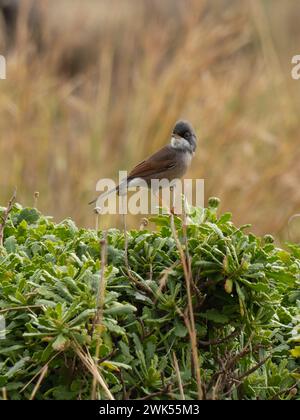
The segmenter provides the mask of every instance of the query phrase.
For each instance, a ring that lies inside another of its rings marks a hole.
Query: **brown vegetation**
[[[39,208],[59,219],[70,216],[84,226],[94,226],[94,215],[86,203],[93,197],[96,181],[102,177],[117,177],[118,169],[127,169],[167,141],[170,129],[177,118],[182,117],[190,119],[197,131],[200,143],[189,177],[205,178],[206,196],[220,196],[223,210],[234,211],[236,224],[252,222],[257,233],[270,232],[287,239],[289,218],[300,211],[299,118],[300,83],[291,79],[291,58],[297,51],[299,11],[296,2],[249,0],[238,1],[230,0],[166,0],[162,2],[154,0],[101,0],[96,1],[54,0],[44,3],[43,41],[40,46],[30,41],[24,20],[20,18],[15,49],[8,56],[7,81],[0,81],[0,157],[1,202],[6,203],[16,185],[20,202],[32,205],[35,191],[40,191]],[[105,218],[105,224],[115,225],[119,220]]]

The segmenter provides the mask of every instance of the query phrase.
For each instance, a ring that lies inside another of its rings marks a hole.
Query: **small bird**
[[[170,143],[162,148],[158,151],[139,164],[129,173],[128,177],[121,182],[118,186],[108,191],[103,193],[88,204],[93,204],[97,202],[98,198],[104,198],[114,192],[116,192],[121,195],[129,188],[139,185],[141,179],[147,183],[148,188],[151,188],[151,180],[159,180],[166,179],[170,182],[183,177],[190,165],[196,150],[197,144],[197,139],[196,134],[192,126],[189,122],[180,119],[174,126],[171,136]]]

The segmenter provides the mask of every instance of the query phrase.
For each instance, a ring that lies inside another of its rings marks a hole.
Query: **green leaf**
[[[212,321],[216,323],[220,323],[222,324],[230,322],[228,316],[214,309],[211,309],[202,314],[200,314],[200,316],[205,318],[210,321]]]
[[[23,358],[16,362],[13,367],[10,368],[6,374],[7,377],[10,378],[11,378],[22,371],[25,365],[29,362],[30,358],[31,357],[23,357]]]
[[[0,377],[0,388],[4,387],[7,383],[8,379],[8,378],[2,375]]]
[[[187,335],[188,331],[184,324],[180,323],[177,323],[175,327],[174,332],[175,336],[180,337],[185,337]]]
[[[17,220],[18,224],[19,224],[24,220],[29,224],[35,224],[39,219],[40,218],[40,214],[36,209],[32,208],[24,208],[19,214]]]
[[[219,218],[218,223],[219,224],[224,224],[231,220],[232,218],[232,213],[228,212],[224,214]]]
[[[104,311],[105,315],[125,315],[130,314],[136,311],[136,307],[130,304],[123,304],[118,302],[114,302],[114,304],[108,308],[107,307]]]
[[[52,344],[52,348],[57,351],[64,351],[68,345],[69,343],[69,342],[68,338],[67,338],[60,334],[61,335],[58,335],[54,342]]]
[[[296,346],[294,349],[290,350],[291,355],[296,358],[299,358],[300,356],[300,346]]]
[[[17,241],[15,237],[13,236],[9,236],[4,242],[4,246],[6,249],[8,253],[12,253],[16,252],[17,245]]]

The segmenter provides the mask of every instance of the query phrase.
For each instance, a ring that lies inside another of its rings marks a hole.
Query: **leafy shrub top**
[[[90,399],[94,391],[94,397],[105,398],[106,394],[100,385],[93,390],[93,378],[82,357],[94,360],[94,367],[101,374],[114,398],[180,398],[179,379],[182,383],[185,398],[194,399],[198,397],[191,354],[191,345],[184,317],[187,306],[186,286],[178,248],[170,226],[170,216],[163,215],[152,218],[158,228],[153,232],[146,230],[128,232],[128,257],[130,276],[125,261],[123,232],[111,228],[107,233],[107,264],[105,268],[106,288],[103,321],[92,336],[91,331],[94,317],[101,265],[100,252],[102,232],[80,229],[69,219],[57,224],[35,210],[15,205],[5,226],[4,241],[0,256],[0,314],[6,321],[6,338],[0,341],[0,385],[11,399]],[[180,218],[175,217],[176,229],[183,248],[187,251],[191,261],[193,304],[204,398],[254,399],[297,398],[297,382],[299,378],[300,335],[299,320],[300,247],[290,244],[287,250],[279,249],[269,235],[261,238],[245,233],[247,227],[235,228],[228,213],[218,217],[216,203],[211,200],[209,209],[192,209],[187,227],[183,226]],[[180,379],[173,361],[178,360]],[[98,353],[98,360],[92,358]]]

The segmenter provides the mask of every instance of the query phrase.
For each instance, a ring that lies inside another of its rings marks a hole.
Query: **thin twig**
[[[160,390],[161,391],[154,392],[143,397],[139,398],[139,400],[147,400],[155,398],[153,397],[164,396],[168,396],[172,397],[173,393],[172,395],[171,389],[171,385],[167,385],[164,389]]]
[[[232,332],[232,333],[225,337],[221,339],[217,339],[206,341],[199,340],[198,342],[203,346],[209,346],[218,345],[223,343],[238,335],[241,332],[239,331],[241,330],[237,329]]]
[[[188,264],[188,267],[190,275],[190,280],[191,286],[197,297],[201,306],[205,300],[205,296],[202,295],[199,289],[196,285],[193,279],[192,274],[192,267],[188,244],[187,225],[188,225],[187,220],[186,204],[186,200],[184,195],[182,195],[182,216],[183,216],[182,220],[183,224],[182,228],[183,232],[183,238],[185,246],[186,259]]]
[[[17,193],[16,188],[13,194],[13,195],[9,201],[8,205],[2,216],[2,221],[0,225],[0,246],[3,246],[4,234],[4,229],[9,215],[12,209],[16,199],[16,195]]]
[[[2,309],[1,308],[0,313],[4,313],[9,311],[20,310],[36,308],[43,308],[43,306],[41,305],[29,305],[27,306],[10,307],[8,308]]]
[[[134,277],[130,269],[126,267],[126,274],[121,268],[121,271],[124,275],[127,274],[129,278],[137,287],[139,289],[143,291],[152,299],[154,295],[154,293],[151,288]]]
[[[203,393],[201,376],[200,369],[200,364],[198,355],[197,340],[193,308],[191,290],[191,272],[187,263],[185,254],[181,244],[178,237],[175,225],[174,216],[172,210],[170,216],[171,220],[171,229],[180,257],[183,268],[186,285],[188,301],[188,317],[185,321],[186,325],[189,325],[188,330],[190,338],[192,351],[192,355],[196,377],[198,397],[199,401],[203,399]],[[175,206],[174,188],[172,186],[171,191],[171,196],[172,200],[171,205],[171,209],[173,209]]]
[[[162,271],[162,275],[159,281],[159,288],[156,293],[156,297],[154,302],[154,306],[156,304],[159,298],[167,283],[168,278],[170,274],[178,264],[178,261],[177,261],[174,263],[169,267],[168,267]]]
[[[235,355],[230,359],[226,361],[226,369],[230,370],[237,362],[239,360],[248,354],[251,353],[251,344],[254,333],[252,333],[249,338],[248,341],[244,347],[240,352]]]
[[[239,360],[251,352],[251,342],[254,334],[251,334],[246,344],[239,353],[235,354],[225,352],[225,357],[217,357],[217,360],[220,366],[220,370],[213,375],[206,389],[209,390],[212,388],[212,398],[217,400],[219,392],[224,389],[225,385],[227,390],[225,394],[223,395],[224,397],[230,394],[234,385],[238,388],[241,384],[241,378],[246,377],[260,367],[265,361],[259,363],[250,369],[246,372],[240,377],[234,377],[234,370],[236,369],[236,365]],[[253,350],[262,346],[258,345],[254,346]],[[215,385],[214,385],[215,378],[216,380]]]
[[[83,349],[75,342],[72,345],[72,346],[74,350],[80,359],[87,369],[91,372],[93,376],[101,386],[109,400],[114,400],[114,398],[109,389],[98,369],[98,367],[94,360],[89,353],[84,353]]]
[[[122,399],[125,400],[126,398],[126,385],[124,380],[123,373],[122,369],[120,369],[119,376],[122,387]]]
[[[94,318],[93,323],[92,332],[94,332],[95,326],[101,324],[103,316],[104,303],[106,283],[105,280],[105,270],[107,254],[107,234],[106,230],[103,234],[103,238],[100,242],[101,250],[101,267],[98,288],[96,302],[96,314]]]
[[[188,264],[188,268],[190,276],[190,280],[191,278],[192,269],[191,264],[191,259],[189,253],[188,245],[187,228],[187,218],[185,204],[185,199],[183,195],[182,200],[182,217],[183,215],[182,222],[183,238],[185,246],[186,259]]]
[[[129,271],[129,267],[128,252],[128,242],[127,227],[126,216],[125,212],[124,207],[125,196],[122,196],[122,210],[123,222],[124,240],[124,251],[125,265],[127,269],[127,271]]]
[[[217,400],[218,398],[218,391],[220,387],[220,384],[222,379],[223,373],[221,374],[217,377],[217,380],[214,386],[213,385],[212,394],[212,400]]]
[[[22,393],[35,379],[41,372],[43,370],[44,366],[30,379],[30,381],[21,389],[20,393]],[[59,352],[55,354],[47,363],[48,367],[49,365],[52,361],[54,359],[62,352]]]
[[[34,200],[33,207],[37,209],[37,206],[40,193],[37,191],[35,192],[34,193]]]
[[[266,363],[266,361],[270,359],[271,356],[269,355],[263,359],[251,368],[237,378],[235,379],[239,381],[240,381],[254,372]]]
[[[101,209],[100,207],[96,207],[94,210],[95,216],[95,229],[96,233],[98,233],[100,224],[100,219]]]
[[[97,329],[97,338],[95,356],[95,360],[98,366],[99,361],[100,339],[100,330],[98,327],[101,326],[103,319],[103,315],[105,295],[106,284],[105,277],[105,270],[107,255],[107,233],[106,230],[103,234],[103,238],[100,243],[101,249],[101,266],[100,275],[97,294],[96,305],[97,311],[94,318],[92,328],[91,336],[93,336],[96,327]],[[94,376],[93,382],[91,399],[94,400],[96,399],[97,381]]]
[[[237,389],[242,385],[243,381],[244,377],[245,378],[254,372],[266,363],[267,360],[271,358],[270,354],[269,356],[265,358],[256,364],[254,366],[238,377],[231,376],[230,381],[227,382],[229,382],[231,381],[230,387],[228,391],[224,394],[223,393],[223,398],[228,396],[229,395],[233,392],[233,387],[235,383],[235,389]],[[225,373],[229,373],[231,372],[227,372]]]
[[[6,387],[2,387],[2,399],[4,400],[8,400],[7,396],[7,392]]]
[[[183,389],[181,377],[180,371],[177,358],[175,352],[173,352],[173,357],[174,365],[177,377],[178,383],[181,399],[181,400],[185,400],[184,390]]]
[[[286,389],[278,391],[271,399],[271,400],[275,400],[282,395],[286,393],[290,392],[294,389],[298,390],[297,389],[297,387],[300,381],[298,381],[290,387]]]
[[[42,368],[40,376],[33,390],[29,399],[29,400],[33,400],[37,392],[40,387],[41,383],[43,380],[48,371],[48,364],[47,364]]]

